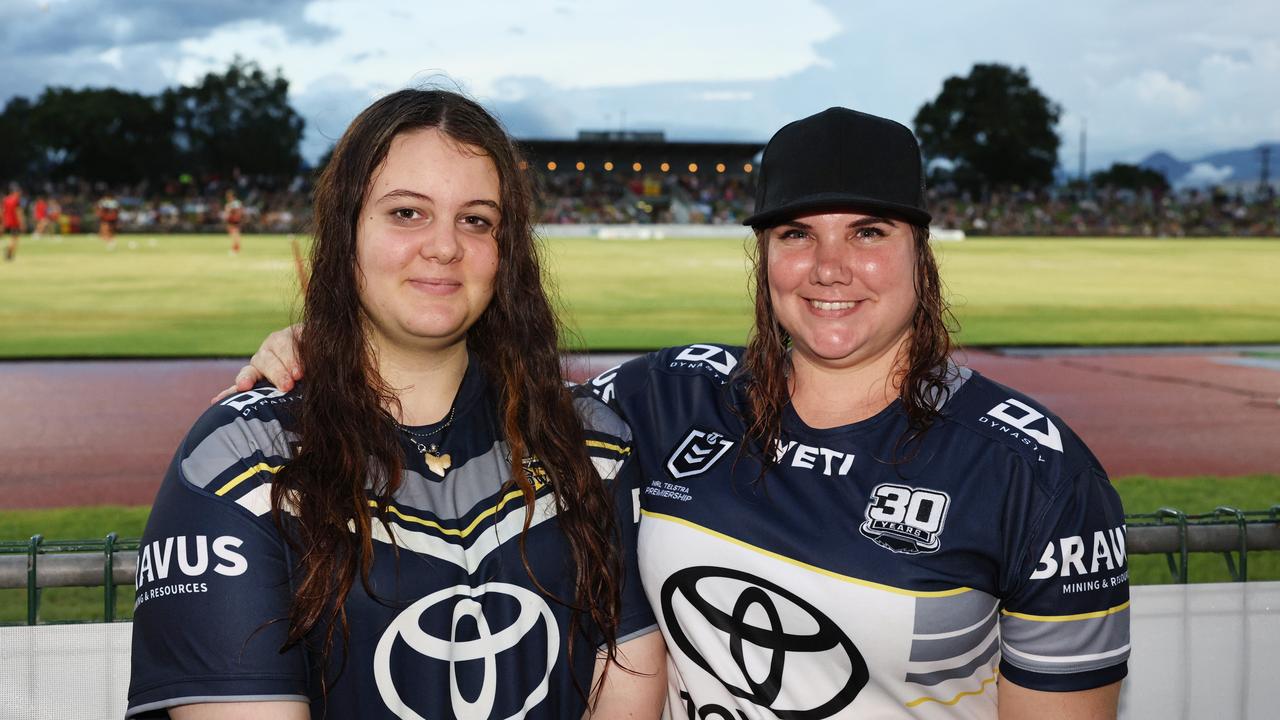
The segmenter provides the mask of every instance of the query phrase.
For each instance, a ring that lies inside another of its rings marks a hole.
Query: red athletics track
[[[1232,363],[1251,362],[1232,349],[1152,351],[1019,351],[1015,354],[969,350],[966,362],[990,377],[1032,395],[1064,418],[1088,443],[1112,475],[1147,474],[1162,476],[1280,473],[1280,361],[1260,362],[1258,367]],[[149,361],[0,362],[0,508],[10,509],[92,504],[149,504],[176,446],[216,390],[226,385],[243,362],[234,360]],[[596,355],[579,378],[619,362],[621,355]]]

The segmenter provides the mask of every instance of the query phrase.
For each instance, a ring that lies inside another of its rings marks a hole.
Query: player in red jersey
[[[115,198],[112,193],[108,192],[100,200],[97,205],[96,212],[99,219],[99,235],[106,242],[108,249],[114,249],[116,232],[118,224],[120,208],[119,202]]]
[[[22,214],[21,209],[22,192],[19,185],[12,183],[9,187],[10,191],[3,199],[3,222],[4,232],[9,235],[9,242],[5,252],[5,261],[11,261],[15,258],[18,245],[19,236],[25,229],[25,219]]]
[[[226,229],[231,241],[231,254],[238,254],[240,250],[240,242],[241,236],[240,225],[243,220],[244,210],[243,205],[233,190],[226,190],[225,203],[223,213],[223,218],[226,224]]]
[[[33,233],[33,237],[38,237],[48,233],[53,223],[50,213],[50,204],[45,196],[38,196],[35,201],[33,214],[35,225]]]

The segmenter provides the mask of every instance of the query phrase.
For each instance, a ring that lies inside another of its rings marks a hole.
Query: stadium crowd
[[[1186,189],[1164,193],[1069,186],[1034,192],[995,193],[981,200],[952,192],[930,190],[935,227],[962,230],[968,235],[1027,236],[1280,236],[1280,199],[1273,193]],[[243,204],[243,229],[251,233],[302,233],[310,219],[311,178],[301,175],[286,181],[245,177],[197,181],[188,177],[158,186],[106,187],[85,182],[49,184],[24,189],[22,204],[31,228],[37,228],[35,208],[43,200],[50,221],[44,227],[60,233],[94,232],[96,207],[105,195],[118,200],[120,232],[221,232],[225,227],[225,193],[232,189]],[[741,173],[634,173],[571,170],[539,173],[540,222],[547,224],[615,224],[619,223],[736,224],[750,214],[753,201],[753,176]]]

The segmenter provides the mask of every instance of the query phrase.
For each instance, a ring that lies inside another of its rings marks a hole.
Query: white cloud
[[[755,96],[754,92],[746,90],[709,90],[703,92],[698,95],[698,99],[709,102],[744,102],[753,100]]]
[[[123,69],[123,50],[119,47],[114,47],[104,51],[98,55],[98,59],[118,71]]]
[[[1147,69],[1121,85],[1131,87],[1135,97],[1148,106],[1158,111],[1169,110],[1182,114],[1188,114],[1198,109],[1201,102],[1199,93],[1180,81],[1176,80],[1159,70]]]
[[[192,58],[214,58],[221,65],[235,54],[258,57],[264,47],[279,46],[271,64],[281,64],[290,80],[303,90],[337,70],[334,60],[374,49],[381,51],[342,64],[341,73],[356,82],[404,86],[441,74],[453,78],[481,97],[501,97],[502,79],[515,74],[543,77],[563,89],[618,87],[659,82],[766,80],[785,76],[821,62],[813,46],[838,34],[840,26],[828,11],[809,0],[789,3],[784,14],[769,0],[738,0],[729,11],[719,3],[651,0],[640,10],[629,0],[560,4],[550,11],[545,4],[510,0],[452,5],[446,10],[425,4],[378,0],[356,3],[339,0],[318,0],[308,5],[304,14],[309,23],[333,29],[334,36],[315,43],[288,43],[277,27],[224,26],[204,37],[183,41],[182,50]],[[758,38],[778,37],[778,44],[763,50]]]
[[[1210,162],[1195,163],[1187,173],[1175,181],[1175,187],[1201,187],[1218,185],[1229,179],[1233,172],[1233,168],[1226,166],[1214,166]]]

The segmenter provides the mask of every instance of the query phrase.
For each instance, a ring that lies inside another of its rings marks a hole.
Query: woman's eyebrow
[[[849,224],[848,228],[856,228],[878,224],[886,224],[892,227],[897,227],[896,223],[892,220],[888,218],[871,216],[867,216],[854,221]]]
[[[388,192],[381,197],[378,201],[384,201],[390,199],[407,199],[428,202],[435,202],[431,196],[411,190],[405,189],[396,189]],[[489,207],[500,211],[500,205],[495,201],[488,199],[475,199],[464,203],[463,207],[482,206]]]
[[[433,202],[430,196],[407,189],[395,189],[388,192],[381,197],[379,201],[390,199],[405,198],[422,201]]]

